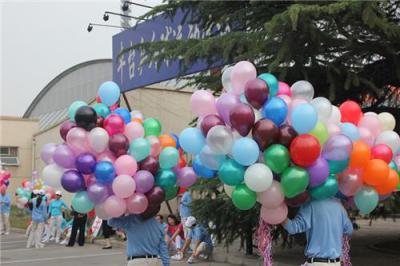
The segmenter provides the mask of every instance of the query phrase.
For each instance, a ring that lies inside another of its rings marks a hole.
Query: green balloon
[[[161,134],[161,130],[162,130],[161,124],[157,119],[153,118],[148,118],[143,122],[143,126],[145,131],[145,136],[158,136]]]
[[[307,134],[310,134],[317,138],[321,146],[328,140],[329,136],[328,130],[324,124],[320,121],[318,121],[318,122],[314,128]]]
[[[219,178],[223,183],[227,185],[232,186],[238,185],[243,182],[244,178],[245,168],[241,165],[235,161],[231,159],[226,159],[222,164],[219,169],[218,174]]]
[[[288,168],[290,161],[290,157],[288,149],[284,146],[280,144],[273,144],[264,151],[264,160],[266,165],[275,173],[279,174],[283,172],[286,168]]]
[[[16,194],[21,197],[24,195],[24,189],[20,187],[19,186],[16,190]]]
[[[94,207],[94,203],[90,201],[88,195],[86,191],[80,191],[75,194],[72,200],[72,206],[74,209],[76,211],[80,213],[87,213],[93,209]]]
[[[155,181],[156,186],[158,186],[164,189],[164,190],[172,188],[176,185],[176,180],[177,178],[175,173],[171,170],[161,170],[156,174]]]
[[[173,147],[167,147],[163,149],[160,154],[159,159],[160,168],[165,169],[169,169],[174,167],[178,164],[179,160],[179,153],[177,149]]]
[[[287,198],[292,198],[301,193],[305,191],[309,183],[309,175],[308,173],[305,169],[295,166],[287,168],[282,174],[281,181],[281,186],[284,193]]]
[[[400,170],[398,169],[396,164],[393,160],[389,163],[389,167],[396,171],[396,172]]]
[[[355,194],[354,198],[354,202],[357,207],[362,215],[364,215],[368,214],[374,210],[378,204],[379,200],[379,196],[375,189],[371,187],[365,186],[364,186]]]
[[[233,203],[238,209],[243,210],[248,210],[252,208],[255,204],[257,199],[257,193],[253,191],[248,188],[245,184],[240,184],[235,187],[235,188],[232,193],[232,199]]]
[[[98,115],[104,118],[106,118],[111,112],[107,105],[106,105],[102,103],[96,103],[93,107],[93,108],[97,114]]]
[[[137,161],[141,161],[145,159],[145,158],[149,156],[151,150],[151,146],[150,141],[144,138],[138,138],[131,142],[130,145],[128,153],[134,157]]]
[[[170,200],[176,197],[177,194],[179,190],[179,187],[177,186],[173,186],[173,187],[166,189],[164,189],[165,194],[165,198],[166,200]]]
[[[332,160],[327,160],[329,166],[330,174],[337,174],[342,172],[348,167],[349,161],[349,160],[336,161]]]
[[[68,115],[71,121],[75,122],[75,116],[76,112],[79,108],[83,106],[87,106],[87,103],[82,101],[74,101],[69,107],[68,111]]]
[[[331,174],[324,183],[318,186],[313,188],[310,190],[310,194],[313,199],[320,200],[330,198],[335,196],[338,191],[338,183],[336,175],[332,174]]]

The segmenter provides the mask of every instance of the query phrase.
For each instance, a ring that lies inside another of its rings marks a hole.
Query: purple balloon
[[[352,151],[352,141],[346,136],[342,134],[337,134],[339,135],[334,135],[330,137],[324,146],[322,153],[324,158],[328,160],[332,160],[339,161],[346,160],[349,158]]]
[[[93,154],[89,153],[83,153],[79,155],[78,155],[75,161],[75,165],[77,169],[78,170],[83,174],[91,174],[94,172],[96,164],[96,158]]]
[[[54,162],[58,165],[64,168],[74,168],[75,166],[75,155],[73,151],[68,145],[64,144],[60,145],[58,145],[54,153],[53,158]]]
[[[309,180],[309,186],[311,187],[315,187],[320,185],[325,182],[330,173],[329,168],[328,162],[324,159],[320,157],[311,165],[311,166],[307,168],[307,170],[309,174],[310,179]]]
[[[64,139],[62,140],[66,141],[66,137],[70,129],[71,129],[77,126],[75,123],[69,120],[66,121],[61,125],[60,130],[60,136]]]
[[[62,186],[66,191],[74,193],[80,191],[85,190],[86,187],[84,178],[83,177],[77,170],[68,170],[66,171],[65,171],[61,178],[61,182]]]
[[[156,175],[159,169],[159,165],[158,160],[151,156],[148,156],[146,159],[142,160],[139,164],[139,168],[140,170],[144,170],[148,171],[154,175],[152,176]]]
[[[189,167],[187,166],[177,170],[177,185],[181,187],[185,187],[186,188],[192,186],[197,180],[197,176],[194,171],[192,167]]]
[[[165,193],[163,189],[157,186],[155,187],[153,187],[150,191],[146,193],[146,197],[148,198],[149,205],[154,205],[161,204],[161,202],[165,200]]]
[[[229,121],[230,112],[234,106],[235,106],[240,103],[240,101],[238,97],[230,93],[226,93],[219,97],[216,103],[216,108],[218,113],[224,121],[226,124],[230,125],[230,119]]]
[[[53,143],[48,143],[44,145],[41,151],[41,155],[40,153],[41,158],[46,164],[50,164],[54,162],[53,160],[53,156],[55,151],[57,147],[57,144]]]
[[[150,172],[146,170],[141,170],[137,172],[136,173],[133,178],[134,178],[136,185],[136,192],[143,193],[145,193],[151,190],[154,184],[154,178],[151,172]]]
[[[101,183],[97,183],[96,181],[96,183],[89,185],[87,189],[88,197],[93,203],[98,204],[103,203],[108,197],[112,195],[111,191],[110,193],[110,188],[106,185]]]

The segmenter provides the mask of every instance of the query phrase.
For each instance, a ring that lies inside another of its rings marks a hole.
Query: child
[[[36,249],[37,248],[43,248],[44,246],[41,242],[41,238],[43,231],[43,227],[45,222],[47,218],[47,210],[45,202],[43,200],[42,195],[38,195],[37,197],[32,200],[32,220],[31,231],[29,235],[27,244],[27,248],[29,248],[34,244]]]

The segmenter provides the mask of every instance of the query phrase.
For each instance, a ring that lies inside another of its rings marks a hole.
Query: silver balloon
[[[207,145],[203,147],[203,148],[199,155],[200,160],[203,165],[210,169],[214,170],[218,170],[223,162],[226,158],[226,156],[224,155],[218,154],[211,150],[209,146]]]
[[[329,119],[331,115],[332,111],[332,105],[330,101],[326,98],[322,97],[318,97],[313,99],[312,98],[311,104],[317,111],[319,120],[320,120],[323,122],[327,122]]]
[[[332,106],[331,114],[329,119],[329,123],[337,125],[341,122],[341,114],[339,108],[335,106]]]
[[[291,87],[292,99],[304,99],[308,101],[311,101],[314,96],[314,89],[311,83],[307,81],[303,80],[302,80],[295,82]]]
[[[378,144],[385,144],[391,148],[394,156],[400,149],[400,137],[396,132],[392,131],[384,131],[376,138],[375,145]]]
[[[231,78],[231,72],[233,68],[233,66],[229,66],[231,67],[228,67],[224,70],[222,75],[221,80],[223,87],[227,92],[231,90],[232,89]]]
[[[212,151],[218,154],[228,154],[231,150],[233,143],[233,135],[230,129],[224,126],[220,125],[216,126],[215,126],[210,129],[207,135],[207,145],[209,146]]]

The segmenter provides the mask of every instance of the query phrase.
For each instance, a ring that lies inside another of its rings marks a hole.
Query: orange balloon
[[[352,152],[350,158],[350,162],[349,164],[351,168],[364,168],[367,164],[367,163],[370,159],[371,155],[371,151],[370,148],[365,142],[361,141],[356,141],[354,142],[353,143],[353,147]]]
[[[383,160],[377,159],[371,159],[373,160],[369,160],[364,170],[363,177],[364,182],[369,185],[374,186],[379,186],[383,184],[387,179],[389,172],[389,166]]]
[[[137,123],[143,124],[143,123],[142,119],[138,118],[133,118],[132,117],[131,122],[139,122]]]
[[[176,147],[176,142],[174,138],[168,135],[164,134],[163,134],[159,136],[159,140],[160,140],[161,147],[165,148],[166,147]]]
[[[396,171],[392,169],[389,169],[389,173],[387,178],[385,182],[381,185],[380,186],[376,186],[376,191],[377,191],[379,195],[385,195],[390,193],[394,191],[399,183],[399,177]]]

